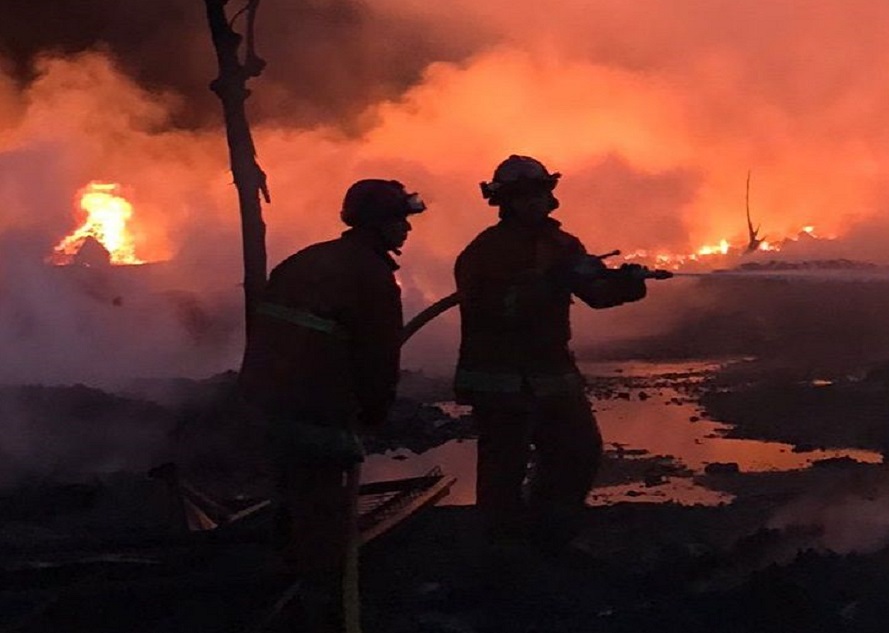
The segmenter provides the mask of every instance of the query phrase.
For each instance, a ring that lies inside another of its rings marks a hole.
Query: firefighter
[[[266,423],[281,510],[279,524],[281,554],[289,569],[303,578],[302,600],[310,631],[342,631],[342,574],[350,541],[349,526],[354,525],[357,490],[357,466],[364,458],[358,434],[379,428],[394,400],[398,375],[402,314],[400,291],[393,272],[399,268],[392,254],[399,254],[411,228],[408,217],[426,209],[420,197],[395,180],[366,179],[355,182],[345,194],[340,218],[349,228],[337,239],[312,245],[283,260],[271,273],[263,299],[256,309],[239,384],[245,399]]]
[[[569,310],[573,295],[594,309],[608,308],[644,298],[646,291],[641,265],[624,265],[613,274],[600,274],[605,267],[598,258],[587,255],[584,245],[549,216],[560,205],[553,193],[561,174],[549,172],[541,162],[528,156],[511,155],[496,168],[492,181],[480,183],[484,199],[499,209],[499,222],[480,233],[460,254],[455,265],[457,292],[460,297],[461,341],[455,386],[458,402],[471,405],[478,432],[477,502],[490,546],[533,544],[551,553],[564,552],[576,535],[581,512],[602,458],[602,438],[585,394],[584,383],[568,345],[570,337]],[[522,496],[532,444],[535,458],[534,475],[527,500]]]

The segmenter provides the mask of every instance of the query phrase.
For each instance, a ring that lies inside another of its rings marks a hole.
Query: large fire
[[[61,265],[72,263],[87,241],[92,238],[108,251],[110,263],[116,265],[129,265],[145,263],[135,254],[135,241],[127,225],[133,214],[132,204],[120,194],[120,185],[113,183],[103,183],[94,181],[85,186],[78,194],[80,210],[86,213],[86,217],[80,226],[64,238],[56,245],[50,258],[53,263]]]

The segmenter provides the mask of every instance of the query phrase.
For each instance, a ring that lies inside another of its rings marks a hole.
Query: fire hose
[[[583,277],[588,278],[615,279],[619,278],[664,280],[674,277],[672,272],[660,269],[652,269],[642,266],[635,268],[607,268],[602,264],[602,260],[620,254],[618,249],[602,255],[588,255],[586,261],[581,264]],[[459,293],[454,292],[438,300],[420,312],[407,322],[403,329],[401,342],[402,346],[418,331],[431,321],[460,303]]]

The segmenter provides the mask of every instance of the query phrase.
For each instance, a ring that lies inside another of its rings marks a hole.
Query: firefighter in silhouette
[[[512,154],[497,167],[491,181],[480,183],[485,200],[499,209],[499,222],[480,233],[456,259],[455,274],[461,314],[461,345],[454,386],[459,402],[472,405],[478,432],[477,501],[490,545],[531,543],[551,552],[563,552],[577,533],[579,516],[601,460],[602,440],[584,390],[584,381],[569,350],[569,307],[574,295],[592,308],[608,308],[645,297],[644,267],[632,265],[607,270],[599,258],[588,256],[582,243],[549,215],[560,205],[553,193],[561,174],[549,172],[537,159]],[[533,444],[537,463],[528,499],[523,498],[523,485]]]
[[[307,631],[338,631],[342,629],[342,574],[350,541],[350,523],[354,529],[354,502],[357,497],[357,466],[364,458],[358,434],[381,427],[394,400],[398,375],[402,314],[400,291],[393,273],[398,267],[391,253],[398,254],[412,227],[407,218],[426,209],[421,199],[395,180],[368,179],[355,182],[346,192],[340,217],[349,228],[337,239],[312,245],[283,260],[271,273],[262,303],[257,308],[239,382],[242,394],[267,423],[281,509],[279,525],[281,554],[292,570],[305,580],[301,595],[309,620]]]

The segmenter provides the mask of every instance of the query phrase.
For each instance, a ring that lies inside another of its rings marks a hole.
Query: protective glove
[[[644,279],[650,275],[650,270],[646,267],[639,264],[631,263],[624,263],[618,269],[622,275],[632,279]]]

